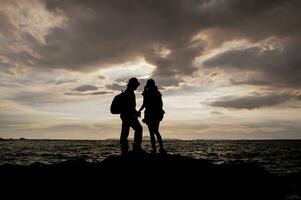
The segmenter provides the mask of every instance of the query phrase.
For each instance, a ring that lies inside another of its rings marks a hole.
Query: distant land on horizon
[[[190,139],[172,138],[164,138],[165,141],[290,141],[301,140],[301,139],[259,139]],[[97,139],[47,139],[49,138],[42,139],[24,138],[25,137],[17,138],[1,138],[0,136],[0,142],[3,141],[12,141],[27,140],[31,140],[42,141],[40,140],[49,141],[119,141],[119,138],[115,138]],[[151,137],[147,136],[143,136],[143,141],[149,141]],[[129,138],[130,141],[133,141],[133,137]]]
[[[0,136],[0,141],[15,140],[71,140],[69,141],[75,140],[90,141],[88,140],[95,141],[101,141],[118,140],[119,142],[119,138],[116,137],[116,138],[97,139],[47,139],[49,138],[41,139],[25,138],[24,137],[18,138],[1,138]],[[164,140],[183,140],[185,139],[175,138],[164,138]],[[150,137],[149,136],[145,136],[144,135],[143,140],[150,140]],[[133,140],[132,136],[130,139],[129,137],[129,140]]]

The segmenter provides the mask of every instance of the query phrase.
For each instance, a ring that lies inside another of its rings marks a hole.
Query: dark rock
[[[7,165],[0,166],[0,175],[8,177],[6,183],[12,182],[12,184],[21,183],[25,180],[34,180],[38,187],[42,185],[44,186],[52,182],[58,187],[69,185],[78,187],[82,190],[98,187],[105,192],[107,188],[116,188],[116,191],[129,191],[134,190],[134,193],[147,190],[148,197],[152,195],[156,196],[158,191],[169,196],[190,198],[199,197],[202,199],[282,199],[286,191],[285,187],[282,183],[280,178],[267,172],[264,168],[255,163],[237,163],[216,165],[206,160],[196,159],[179,155],[162,155],[140,154],[129,153],[127,156],[111,156],[99,163],[89,163],[82,159],[47,165],[36,163],[29,166]],[[96,185],[91,183],[96,181]]]

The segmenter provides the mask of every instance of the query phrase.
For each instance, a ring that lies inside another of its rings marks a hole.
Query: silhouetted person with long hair
[[[164,150],[162,138],[160,134],[159,129],[160,122],[163,118],[164,113],[163,106],[162,95],[155,84],[155,82],[153,79],[149,79],[146,85],[142,94],[143,96],[143,104],[139,110],[139,113],[145,108],[143,123],[144,121],[148,126],[151,141],[152,149],[152,153],[156,153],[156,138],[157,138],[160,148],[160,153],[165,153],[165,148]]]
[[[137,78],[131,78],[128,82],[126,90],[123,92],[122,97],[122,107],[120,117],[122,121],[122,127],[120,139],[121,151],[123,155],[128,153],[129,146],[128,141],[128,139],[130,127],[134,129],[135,132],[134,135],[133,152],[139,152],[139,153],[143,151],[141,147],[142,137],[142,127],[138,119],[138,117],[141,115],[137,112],[136,107],[136,99],[134,91],[137,89],[140,84]]]

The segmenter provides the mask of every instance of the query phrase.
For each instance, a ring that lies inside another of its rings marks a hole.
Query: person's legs
[[[163,142],[160,132],[159,133],[159,128],[160,122],[158,121],[159,122],[155,122],[154,125],[154,134],[155,134],[159,144],[160,148],[160,152],[163,152],[164,151]]]
[[[130,126],[129,122],[126,120],[122,120],[122,127],[121,131],[120,140],[121,150],[122,154],[126,154],[128,151],[129,147],[128,142],[128,138]]]
[[[156,153],[156,144],[155,133],[154,126],[151,122],[150,124],[149,122],[148,127],[150,135],[150,137],[152,148],[152,152],[155,153]]]
[[[142,133],[143,129],[138,119],[136,118],[132,118],[134,119],[131,119],[130,123],[130,127],[132,127],[133,128],[135,132],[134,133],[134,139],[133,150],[136,151],[136,150],[139,151],[143,149],[141,149],[142,137]]]

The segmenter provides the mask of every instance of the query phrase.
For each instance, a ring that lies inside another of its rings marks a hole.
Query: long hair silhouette
[[[158,89],[153,79],[149,79],[146,84],[146,85],[142,94],[143,96],[143,104],[139,110],[140,113],[143,109],[145,109],[143,122],[147,124],[149,130],[152,148],[152,152],[156,154],[156,138],[160,146],[160,153],[165,153],[165,150],[163,146],[163,142],[159,129],[160,122],[163,118],[165,111],[164,113],[163,106],[162,95]]]

